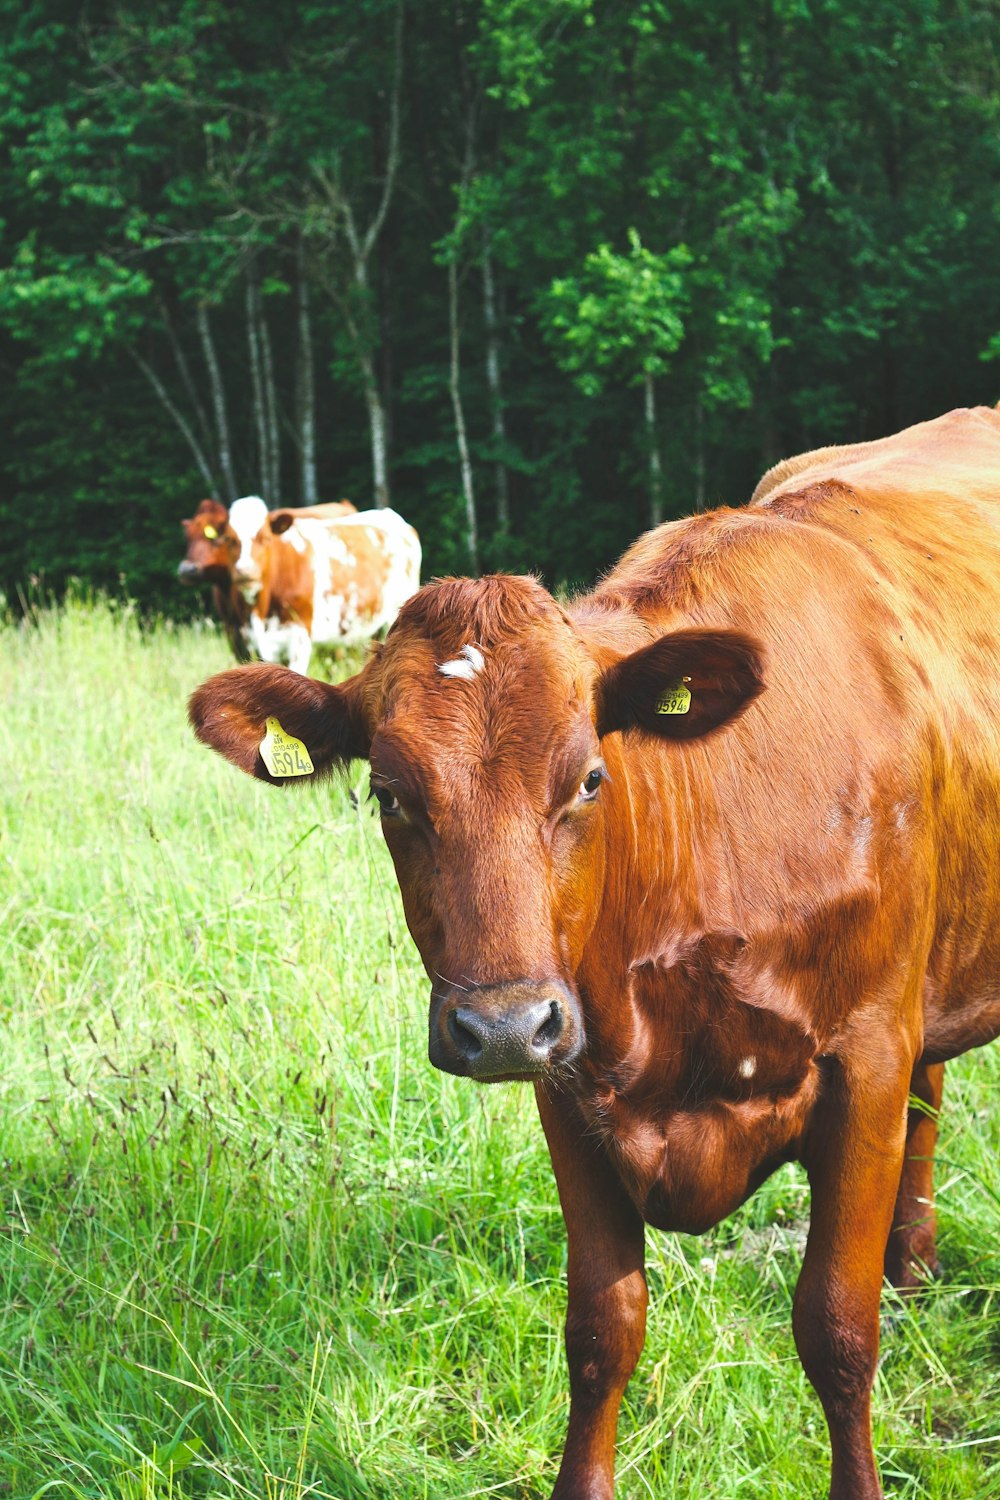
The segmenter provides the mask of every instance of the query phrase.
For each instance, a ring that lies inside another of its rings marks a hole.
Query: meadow
[[[187,693],[229,659],[211,630],[142,625],[128,605],[78,599],[0,629],[0,1497],[94,1500],[457,1500],[475,1496],[544,1500],[554,1479],[568,1402],[562,1347],[564,1232],[540,1130],[525,1087],[479,1088],[433,1071],[426,1059],[427,984],[407,932],[361,766],[352,782],[277,792],[250,782],[195,744],[184,719]],[[738,1215],[701,1239],[649,1234],[650,1338],[622,1410],[619,1497],[803,1500],[825,1493],[828,1456],[824,1419],[794,1355],[790,1309],[808,1214],[808,1186],[793,1167],[776,1174]],[[1000,1056],[993,1047],[949,1067],[938,1176],[943,1279],[906,1305],[886,1291],[874,1437],[888,1493],[911,1500],[986,1500],[1000,1495]]]

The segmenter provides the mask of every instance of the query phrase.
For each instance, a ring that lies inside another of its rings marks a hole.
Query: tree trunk
[[[704,435],[704,409],[701,401],[696,399],[694,413],[695,483],[695,508],[698,513],[705,509],[706,490],[706,469]]]
[[[259,333],[264,393],[264,409],[266,418],[268,438],[269,464],[265,479],[266,486],[265,497],[269,506],[275,509],[281,502],[281,475],[279,417],[272,351],[268,326],[258,298],[259,320]]]
[[[297,407],[300,461],[300,493],[302,506],[315,505],[318,501],[316,466],[315,390],[310,310],[304,246],[300,238],[297,257],[298,277],[297,297],[298,311]]]
[[[779,407],[779,388],[774,354],[772,354],[765,373],[765,399],[757,405],[763,407],[763,420],[761,424],[761,474],[765,473],[779,461],[782,455],[776,420]]]
[[[253,258],[248,265],[246,275],[246,314],[254,419],[257,441],[257,465],[256,486],[259,492],[267,494],[270,469],[269,435],[266,411],[259,332],[260,319],[258,274],[256,262]]]
[[[161,297],[160,302],[161,315],[179,372],[197,421],[202,443],[207,449],[213,444],[210,424],[193,379],[188,361],[174,326],[166,303]]]
[[[478,541],[473,474],[467,440],[460,386],[460,355],[458,317],[457,268],[453,257],[448,264],[450,355],[449,385],[454,414],[467,528],[467,543],[472,571],[479,574]]]
[[[231,504],[237,496],[237,488],[234,471],[224,389],[209,322],[206,303],[199,303],[197,310],[197,323],[209,377],[216,428],[217,448],[227,504]]]
[[[391,228],[390,224],[379,240],[378,255],[379,288],[378,297],[379,339],[378,363],[380,395],[385,419],[385,442],[387,461],[394,448],[393,400],[394,365],[392,331],[391,259],[389,239]]]
[[[492,436],[498,450],[494,468],[495,482],[497,527],[500,532],[509,532],[510,523],[508,473],[506,465],[501,455],[506,438],[500,362],[500,349],[495,289],[489,243],[487,238],[484,243],[482,262],[484,316],[486,331],[486,366],[491,415]]]
[[[134,349],[129,348],[128,352],[146,377],[163,405],[174,421],[185,439],[208,490],[210,497],[218,494],[218,485],[207,458],[189,425],[170,397],[166,389],[150,365]]]
[[[378,508],[387,508],[390,503],[387,454],[387,440],[385,414],[373,359],[367,352],[359,351],[359,356],[364,386],[366,406],[368,414],[372,461],[374,505]]]
[[[389,94],[388,134],[379,202],[365,231],[359,227],[351,201],[342,188],[338,177],[316,168],[314,173],[326,193],[335,223],[344,234],[351,253],[351,284],[337,288],[332,295],[341,308],[359,364],[368,415],[372,456],[374,504],[380,509],[389,505],[388,427],[384,397],[379,385],[376,348],[364,322],[364,315],[370,308],[369,261],[383,231],[393,195],[400,157],[400,105],[403,59],[404,13],[403,3],[396,6],[394,31],[392,83]],[[351,308],[355,298],[362,307],[362,316],[357,318]]]
[[[660,453],[657,440],[656,423],[655,389],[653,376],[646,372],[644,384],[646,437],[648,449],[649,494],[650,508],[650,525],[654,527],[660,524],[662,517],[662,470]]]

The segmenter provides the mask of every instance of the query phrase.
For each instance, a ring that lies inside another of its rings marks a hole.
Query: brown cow
[[[232,526],[227,508],[215,499],[208,498],[202,500],[193,518],[180,522],[187,541],[187,551],[177,570],[178,581],[186,585],[210,585],[215,609],[236,659],[242,663],[251,659],[249,632],[249,607],[236,586],[233,571],[241,550],[241,540]]]
[[[905,1288],[936,1266],[930,1172],[944,1061],[1000,1034],[1000,414],[981,409],[956,412],[880,442],[804,456],[767,477],[750,508],[703,514],[647,533],[596,590],[565,611],[532,579],[447,580],[420,590],[359,676],[332,687],[273,668],[240,668],[210,680],[191,699],[196,733],[252,775],[272,781],[258,750],[269,715],[307,747],[318,774],[366,756],[411,930],[431,980],[430,1057],[438,1067],[477,1079],[532,1079],[568,1229],[570,1417],[556,1500],[609,1500],[617,1411],[644,1340],[643,1224],[700,1233],[732,1211],[781,1161],[801,1160],[812,1184],[811,1226],[792,1316],[797,1347],[830,1425],[833,1500],[876,1500],[880,1493],[868,1418],[883,1271]],[[933,1110],[907,1108],[910,1091]]]

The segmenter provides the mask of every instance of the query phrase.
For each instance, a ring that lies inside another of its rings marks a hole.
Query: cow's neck
[[[649,1220],[664,1227],[702,1229],[726,1214],[783,1158],[793,1153],[818,1083],[815,1040],[782,1005],[748,948],[738,885],[713,788],[710,748],[651,747],[647,740],[640,749],[623,742],[608,745],[607,867],[599,915],[577,976],[584,1002],[588,1045],[577,1083],[583,1108],[604,1136],[637,1205]]]

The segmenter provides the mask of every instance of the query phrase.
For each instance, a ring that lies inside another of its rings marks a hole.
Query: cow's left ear
[[[307,781],[344,767],[352,759],[367,759],[371,742],[362,713],[361,674],[335,686],[300,675],[281,665],[255,664],[232,669],[212,677],[191,695],[188,714],[197,737],[251,776],[276,785],[290,779]],[[303,774],[301,748],[306,751],[314,771]],[[265,751],[280,774],[271,774],[261,749],[269,736]]]
[[[600,735],[637,728],[662,738],[685,739],[701,737],[737,717],[764,688],[763,649],[759,642],[737,630],[693,628],[671,633],[624,658],[604,672],[597,685],[597,730]]]

